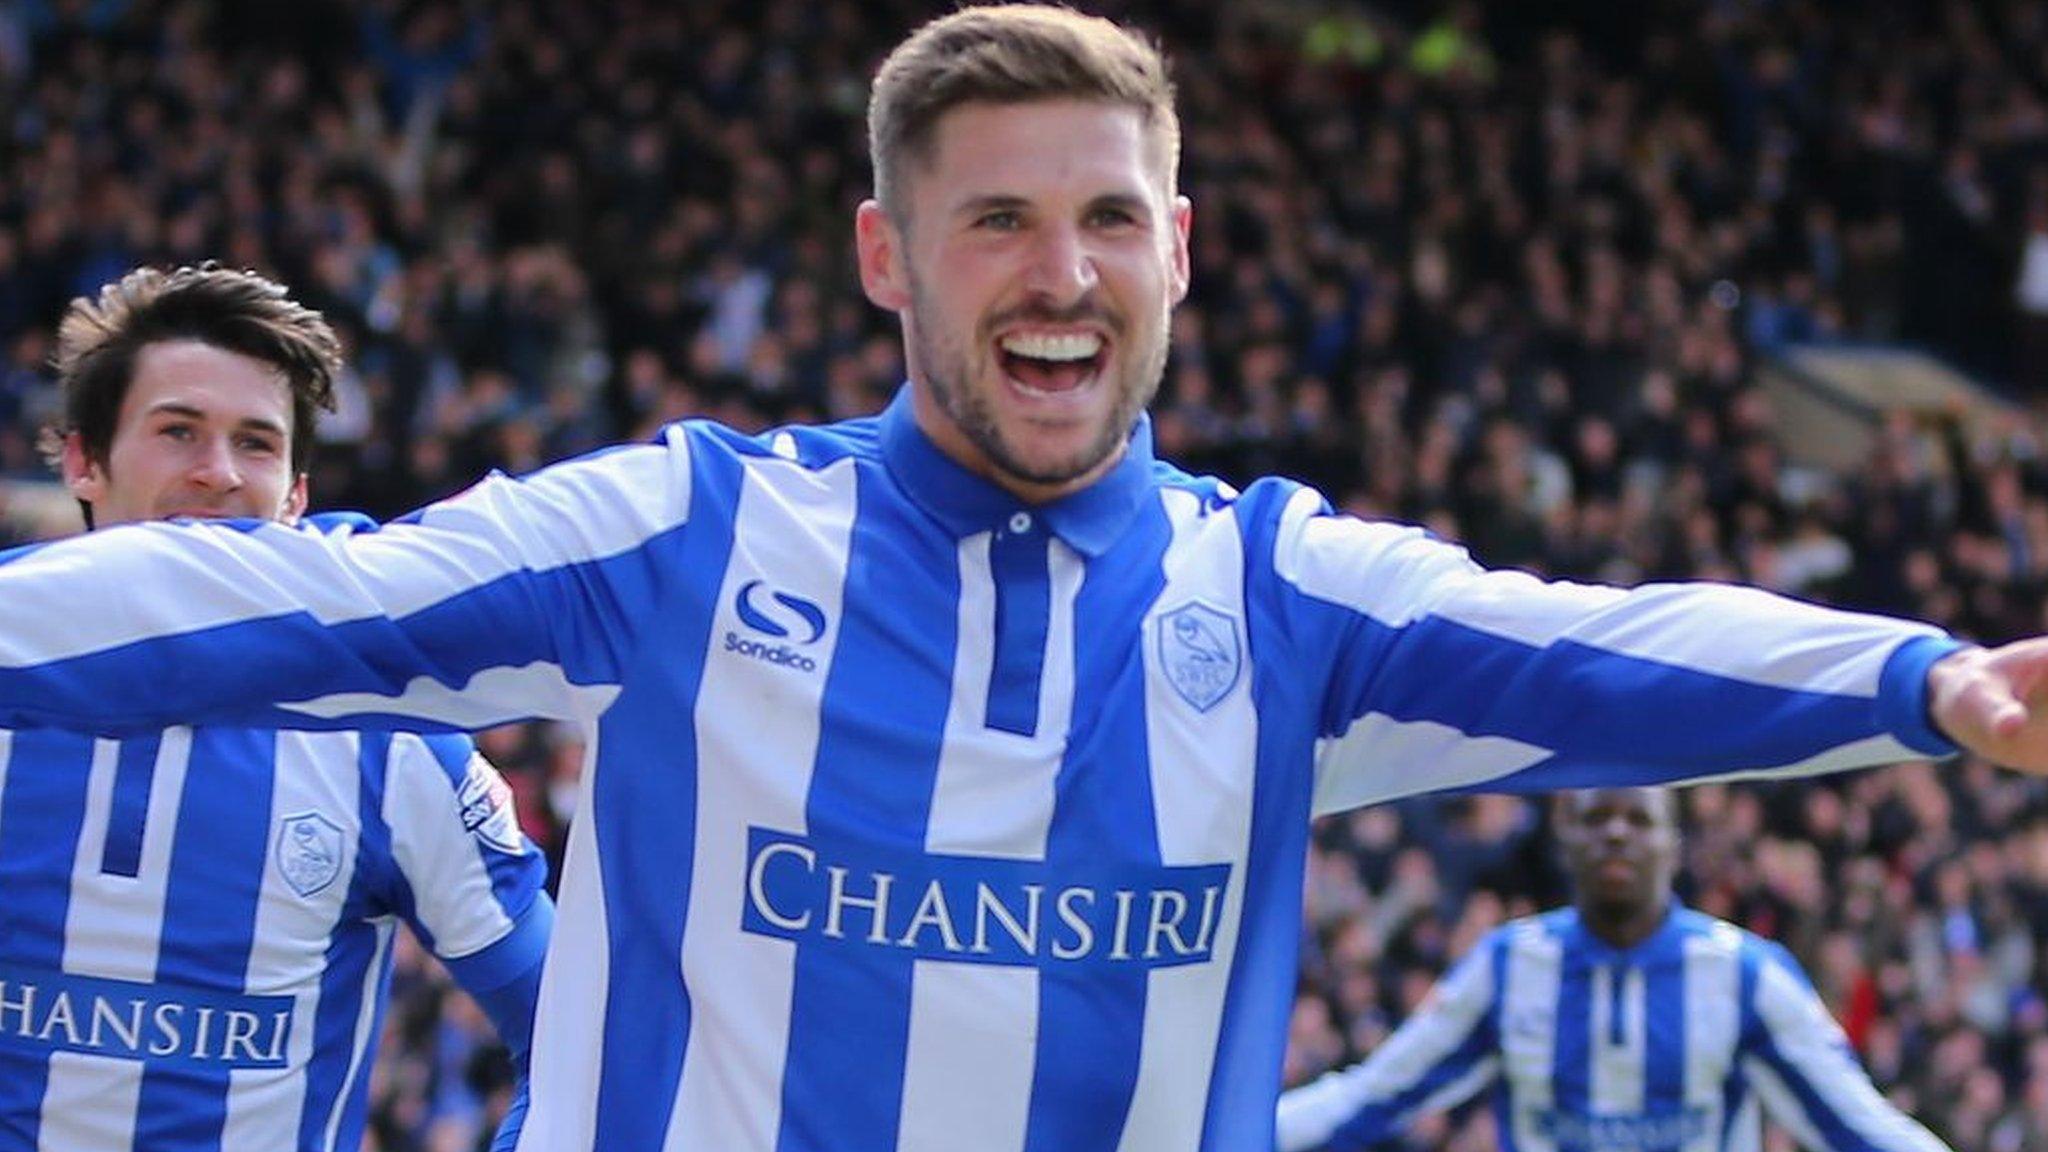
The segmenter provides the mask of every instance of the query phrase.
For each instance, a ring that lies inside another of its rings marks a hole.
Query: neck
[[[1661,925],[1668,911],[1668,900],[1661,899],[1648,904],[1623,908],[1593,905],[1580,905],[1581,920],[1595,937],[1617,949],[1631,948],[1650,937]]]
[[[966,470],[1003,489],[1023,503],[1034,506],[1047,504],[1088,487],[1115,468],[1128,449],[1121,445],[1084,474],[1060,481],[1039,481],[1004,470],[975,444],[944,410],[940,403],[931,393],[931,386],[914,378],[911,387],[912,415],[919,428],[939,451]]]

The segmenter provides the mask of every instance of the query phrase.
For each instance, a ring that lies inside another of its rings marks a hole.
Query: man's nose
[[[1056,306],[1068,306],[1087,296],[1099,284],[1099,274],[1094,251],[1078,228],[1067,226],[1054,226],[1042,229],[1036,240],[1027,279],[1027,288]]]
[[[242,482],[238,465],[230,444],[224,440],[211,440],[202,447],[190,473],[194,481],[212,490],[231,491],[239,487]]]

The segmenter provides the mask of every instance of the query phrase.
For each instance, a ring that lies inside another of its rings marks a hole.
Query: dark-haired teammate
[[[402,919],[439,955],[523,1058],[552,909],[543,889],[544,861],[516,827],[501,779],[463,737],[344,732],[308,733],[204,725],[100,739],[35,727],[0,733],[0,1152],[352,1152],[360,1143],[396,928]],[[68,487],[95,528],[178,517],[292,523],[303,514],[315,416],[328,403],[339,350],[329,325],[265,278],[231,269],[139,270],[71,308],[60,327],[58,366],[66,423],[49,438]],[[159,667],[167,682],[237,659],[232,648],[207,646]],[[67,619],[118,618],[143,588],[74,602]],[[146,686],[109,695],[113,707],[154,694]]]

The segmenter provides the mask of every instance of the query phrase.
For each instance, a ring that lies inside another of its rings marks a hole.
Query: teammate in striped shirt
[[[1448,974],[1426,1002],[1363,1062],[1286,1093],[1278,1106],[1278,1152],[1364,1152],[1399,1134],[1422,1113],[1448,1109],[1489,1090],[1498,1146],[1506,1152],[1753,1152],[1761,1147],[1760,1108],[1814,1152],[1946,1152],[1945,1145],[1879,1095],[1798,965],[1781,946],[1680,905],[1671,891],[1680,840],[1671,795],[1658,788],[1570,792],[1555,806],[1557,837],[1575,887],[1572,907],[1497,928]]]
[[[0,1152],[338,1152],[359,1147],[397,920],[405,920],[475,997],[516,1052],[526,1042],[551,915],[541,855],[518,832],[502,780],[463,737],[174,726],[114,740],[43,729],[0,731]],[[255,274],[212,268],[137,271],[70,309],[60,330],[59,375],[67,413],[60,455],[65,480],[94,528],[179,517],[295,522],[303,511],[316,408],[329,404],[339,345],[325,321]],[[80,589],[61,612],[66,619],[117,618],[145,587]],[[214,648],[158,675],[202,677],[234,653]],[[119,711],[156,693],[150,685],[105,686],[107,707]]]
[[[201,527],[101,533],[0,568],[0,715],[102,726],[189,715],[301,726],[438,724],[469,729],[540,715],[581,725],[589,751],[537,1020],[524,1152],[953,1152],[1264,1152],[1272,1142],[1310,813],[1447,788],[1534,790],[1763,770],[1789,776],[1974,748],[2001,762],[2048,770],[2048,715],[2021,702],[2048,666],[2041,644],[1968,650],[1927,625],[1837,613],[1730,586],[1595,589],[1488,571],[1417,530],[1335,516],[1319,494],[1273,478],[1238,492],[1156,461],[1142,409],[1161,379],[1170,311],[1187,290],[1190,205],[1173,186],[1179,136],[1163,61],[1136,35],[1060,8],[1017,5],[962,9],[912,35],[881,67],[869,115],[878,193],[854,219],[864,289],[902,319],[909,382],[879,417],[749,436],[704,421],[517,479],[498,477],[374,533],[342,537]],[[119,616],[57,619],[79,589],[128,591]]]

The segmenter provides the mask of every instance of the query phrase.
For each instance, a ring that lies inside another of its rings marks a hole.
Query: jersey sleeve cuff
[[[515,920],[510,931],[493,943],[473,953],[457,958],[441,957],[442,961],[459,985],[474,996],[495,990],[523,976],[543,959],[555,917],[553,903],[543,895],[537,895],[524,913]]]
[[[1957,754],[1961,749],[1936,728],[1928,712],[1926,683],[1929,667],[1938,660],[1965,647],[1963,643],[1947,636],[1919,636],[1903,642],[1887,660],[1881,674],[1876,704],[1880,724],[1899,741],[1915,751],[1930,757],[1945,757]]]

